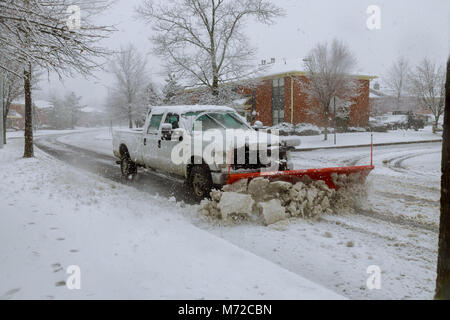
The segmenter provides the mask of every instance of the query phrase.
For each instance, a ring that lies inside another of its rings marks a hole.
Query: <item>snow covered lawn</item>
[[[77,128],[73,130],[38,130],[34,131],[34,136],[36,137],[49,135],[56,134],[72,133],[79,132],[87,131],[98,130],[98,128]],[[8,131],[7,134],[7,139],[16,138],[23,138],[24,136],[24,132],[25,131],[22,130],[18,131]]]
[[[329,134],[328,141],[324,141],[324,135],[314,136],[296,137],[294,138],[300,138],[302,145],[297,149],[324,148],[363,145],[370,145],[371,141],[371,132],[359,132],[357,133],[343,133],[337,134],[337,144],[334,146],[334,138],[333,134]],[[425,141],[438,140],[442,139],[442,133],[434,134],[433,135],[431,127],[426,127],[425,129],[417,131],[409,130],[400,130],[390,131],[386,133],[382,133],[374,132],[374,144],[397,143],[410,142]]]
[[[147,194],[130,187],[66,166],[37,150],[35,159],[22,159],[23,139],[14,139],[0,153],[0,282],[0,299],[131,299],[341,299],[339,295],[274,264],[193,226],[189,220],[196,208]],[[68,277],[66,270],[69,265],[78,265],[81,270],[81,290],[70,290],[64,285]]]

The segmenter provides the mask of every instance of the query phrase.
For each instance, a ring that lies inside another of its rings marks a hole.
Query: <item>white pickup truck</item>
[[[288,170],[292,169],[289,159],[289,150],[300,143],[296,141],[285,141],[281,142],[278,136],[256,131],[232,108],[220,106],[179,106],[155,107],[149,112],[143,130],[117,130],[113,132],[113,151],[119,162],[123,176],[129,179],[133,179],[137,173],[138,167],[150,168],[168,175],[182,177],[186,182],[192,195],[198,200],[208,197],[212,188],[223,186],[231,173],[256,172],[272,166],[273,162],[262,161],[262,154],[269,157],[273,154],[277,153],[277,170]],[[230,140],[228,132],[233,132],[232,141],[241,140],[243,135],[247,138],[242,145],[234,144],[230,149],[228,144],[215,143],[212,160],[202,156],[207,146],[202,143],[200,155],[194,152],[183,161],[174,158],[175,148],[179,148],[183,144],[194,149],[194,144],[200,139],[204,139],[207,132],[226,132]],[[250,150],[256,150],[257,157],[250,157]],[[269,143],[263,144],[259,141],[263,137]]]

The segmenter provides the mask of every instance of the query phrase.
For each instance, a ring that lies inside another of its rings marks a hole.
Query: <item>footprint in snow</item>
[[[56,282],[55,285],[57,287],[62,287],[66,285],[66,282],[64,281],[58,281],[60,282]]]
[[[58,238],[55,240],[59,241],[63,241],[66,239],[64,238]]]
[[[20,288],[14,288],[16,289],[12,289],[8,291],[3,295],[7,296],[11,296],[17,293],[22,289]]]
[[[63,268],[60,263],[54,263],[53,265],[52,263],[53,272],[55,273],[59,272],[63,270]]]

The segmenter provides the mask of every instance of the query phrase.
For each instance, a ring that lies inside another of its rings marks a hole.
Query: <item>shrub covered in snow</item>
[[[281,136],[311,136],[320,135],[322,130],[318,127],[312,124],[305,123],[301,123],[296,125],[293,125],[289,123],[281,123],[277,125],[269,128],[268,130],[272,131],[277,130]]]
[[[354,132],[356,133],[359,132],[367,132],[367,129],[362,127],[348,127],[347,132],[352,132],[350,133]]]

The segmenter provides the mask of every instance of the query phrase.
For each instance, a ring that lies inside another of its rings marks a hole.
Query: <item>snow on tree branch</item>
[[[219,95],[219,85],[228,82],[238,80],[256,71],[253,61],[254,50],[243,32],[244,22],[251,18],[265,24],[272,24],[277,17],[283,15],[283,11],[269,0],[180,0],[158,1],[145,0],[137,10],[142,19],[151,25],[155,34],[152,38],[155,45],[155,52],[166,59],[169,72],[177,75],[187,81],[188,86],[200,86],[207,87],[215,97]]]
[[[99,41],[109,36],[113,29],[109,27],[96,25],[93,19],[96,15],[109,7],[112,1],[106,0],[87,1],[51,0],[0,0],[0,56],[8,57],[22,64],[31,64],[47,70],[67,75],[75,71],[85,74],[90,74],[92,68],[97,67],[101,64],[97,58],[103,57],[109,52],[98,45]],[[68,29],[67,22],[69,16],[67,9],[73,5],[79,6],[82,17],[80,29]],[[8,71],[8,65],[1,64],[0,68]]]

